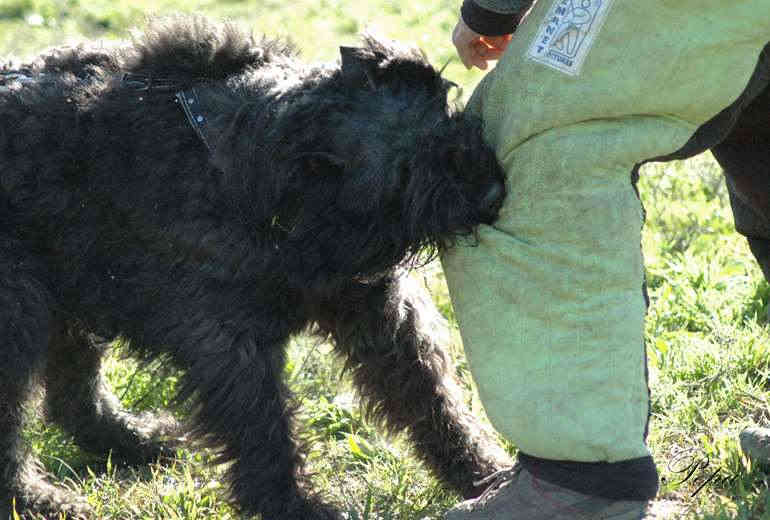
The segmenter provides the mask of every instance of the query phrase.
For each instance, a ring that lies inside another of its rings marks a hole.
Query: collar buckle
[[[159,77],[155,77],[151,75],[142,75],[138,74],[124,73],[122,80],[122,84],[127,88],[139,92],[145,92],[149,93],[153,91],[160,92],[167,92],[177,90],[178,84],[174,81],[168,78]]]

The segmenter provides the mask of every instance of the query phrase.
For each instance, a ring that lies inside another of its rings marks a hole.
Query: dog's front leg
[[[472,415],[464,405],[453,374],[453,363],[443,347],[448,341],[446,322],[437,311],[426,290],[404,274],[390,278],[374,286],[359,286],[328,307],[319,321],[333,335],[337,348],[348,360],[356,384],[372,417],[395,431],[406,429],[416,446],[418,454],[438,478],[467,497],[477,496],[483,489],[476,486],[474,482],[511,463],[510,459],[489,433]]]
[[[284,348],[291,328],[281,316],[256,312],[256,319],[250,310],[243,315],[207,320],[191,329],[192,341],[174,354],[187,370],[180,397],[193,397],[196,402],[195,429],[208,444],[219,449],[219,461],[231,463],[228,472],[231,495],[242,511],[248,515],[259,514],[266,520],[336,520],[340,518],[334,509],[324,504],[309,493],[302,473],[301,456],[292,436],[292,414],[288,391],[282,379],[285,357]]]

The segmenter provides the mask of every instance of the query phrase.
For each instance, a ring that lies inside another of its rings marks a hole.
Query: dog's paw
[[[64,517],[70,520],[88,520],[93,518],[93,509],[85,498],[67,489],[51,485],[40,477],[36,477],[33,479],[29,478],[12,493],[12,498],[8,500],[7,512],[0,506],[0,519],[17,518],[11,514],[15,512],[22,520],[45,520]]]
[[[137,415],[121,410],[115,423],[110,450],[114,462],[130,466],[156,462],[163,462],[174,458],[176,449],[185,445],[187,441],[183,428],[170,414],[146,412]]]

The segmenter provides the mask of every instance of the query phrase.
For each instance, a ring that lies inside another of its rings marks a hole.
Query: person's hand
[[[457,50],[459,57],[468,70],[475,66],[482,70],[486,70],[488,61],[498,60],[511,40],[512,34],[508,34],[500,36],[484,36],[477,33],[468,27],[461,17],[453,31],[452,40]]]

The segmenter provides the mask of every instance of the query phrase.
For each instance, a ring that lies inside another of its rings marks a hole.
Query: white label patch
[[[555,0],[527,53],[528,58],[573,76],[579,75],[583,64],[604,22],[613,0]]]

